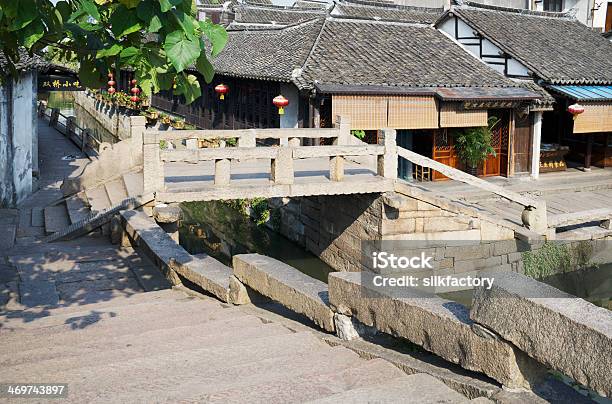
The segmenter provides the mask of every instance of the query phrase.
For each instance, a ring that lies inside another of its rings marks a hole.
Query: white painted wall
[[[11,84],[4,86],[0,93],[0,206],[14,206],[20,202],[32,193],[32,176],[33,158],[37,158],[37,135],[36,110],[35,106],[36,94],[36,72],[28,72],[23,74]]]
[[[284,110],[285,114],[280,116],[280,128],[297,128],[298,126],[299,95],[297,87],[295,85],[288,83],[281,83],[280,89],[283,96],[289,100],[289,104]]]

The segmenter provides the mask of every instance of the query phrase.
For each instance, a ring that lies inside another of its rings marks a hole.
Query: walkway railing
[[[340,182],[345,178],[345,161],[346,157],[367,156],[376,156],[378,161],[376,172],[378,176],[388,179],[395,179],[397,175],[397,151],[395,143],[395,132],[383,131],[380,145],[350,145],[350,125],[347,119],[339,119],[334,129],[260,129],[238,130],[197,130],[158,132],[147,132],[144,137],[144,175],[146,192],[164,192],[166,188],[164,173],[164,164],[170,162],[196,163],[203,161],[214,161],[214,186],[227,186],[231,184],[231,161],[240,160],[271,159],[270,172],[271,185],[290,185],[295,183],[294,164],[295,160],[314,158],[329,158],[329,181]],[[160,144],[178,141],[185,141],[191,148],[180,150],[162,150]],[[304,139],[328,138],[332,140],[332,145],[318,146],[301,146]],[[197,144],[203,140],[220,140],[221,147],[209,148],[197,148]],[[258,145],[257,140],[275,140],[280,146],[270,146]],[[226,147],[228,139],[236,139],[237,147]]]
[[[510,201],[521,205],[524,209],[522,216],[522,220],[526,227],[543,235],[548,229],[547,221],[546,202],[542,199],[536,199],[508,190],[477,177],[473,176],[462,171],[439,162],[406,149],[398,147],[398,155],[417,165],[437,171],[451,179],[462,182],[480,189],[486,191],[490,192]]]
[[[46,102],[39,102],[38,107],[38,113],[39,117],[49,119],[49,125],[63,134],[76,144],[83,152],[87,152],[88,150],[92,150],[96,152],[100,151],[101,146],[104,147],[104,142],[96,138],[94,134],[90,129],[82,128],[76,124],[76,118],[73,116],[66,116],[62,114],[58,108],[48,108]]]

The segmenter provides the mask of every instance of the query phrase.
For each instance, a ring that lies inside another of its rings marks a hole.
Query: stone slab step
[[[19,330],[12,332],[8,330],[0,331],[0,352],[9,352],[16,349],[33,349],[51,344],[58,345],[74,344],[88,339],[101,338],[144,332],[149,330],[173,327],[180,325],[201,323],[234,317],[244,316],[247,314],[228,308],[210,310],[204,309],[179,311],[159,310],[159,314],[153,313],[148,313],[133,317],[122,319],[105,318],[93,324],[89,322],[80,325],[77,318],[72,324],[74,328],[62,329],[57,332],[52,332],[53,328],[33,330]]]
[[[34,227],[44,227],[44,213],[43,208],[37,207],[33,207],[32,210],[31,225]]]
[[[145,333],[141,335],[132,335],[112,340],[105,340],[104,345],[100,345],[100,340],[95,344],[57,347],[60,349],[52,349],[46,348],[28,352],[28,356],[19,355],[15,358],[6,358],[12,362],[5,363],[0,371],[0,377],[6,379],[10,377],[17,378],[37,375],[42,377],[48,374],[51,368],[55,371],[68,371],[86,367],[90,367],[94,364],[99,367],[116,363],[148,357],[156,353],[168,353],[199,349],[203,347],[216,347],[222,349],[245,340],[254,341],[259,338],[268,338],[274,336],[291,334],[290,330],[278,324],[264,324],[256,317],[217,321],[213,327],[208,326],[182,327]]]
[[[2,225],[2,230],[0,233],[0,249],[4,251],[13,248],[15,242],[17,230],[17,225],[11,224],[6,225]]]
[[[328,372],[324,367],[310,374],[304,374],[299,378],[282,376],[277,378],[271,378],[263,383],[256,385],[242,385],[231,389],[218,392],[198,399],[208,403],[242,403],[246,402],[253,403],[286,402],[286,403],[305,402],[327,396],[341,393],[353,389],[372,386],[405,376],[403,372],[385,360],[379,359],[364,360],[356,366],[345,369],[338,372]]]
[[[89,189],[85,191],[87,198],[91,207],[91,211],[97,213],[108,209],[111,205],[105,186],[101,186],[93,189]]]
[[[47,338],[68,332],[72,333],[90,331],[100,328],[107,330],[120,327],[134,320],[141,321],[147,320],[152,321],[159,317],[166,316],[185,315],[191,313],[210,313],[226,311],[231,313],[231,309],[226,309],[220,305],[195,299],[187,299],[180,301],[174,301],[170,304],[164,301],[160,301],[84,312],[47,317],[31,323],[24,323],[20,321],[3,324],[1,334],[12,333],[5,336],[5,340],[17,335],[23,339],[30,338]],[[0,341],[0,346],[5,346],[6,341]]]
[[[72,223],[76,223],[88,218],[91,214],[89,203],[85,192],[81,192],[72,196],[65,201],[70,219]]]
[[[110,300],[105,300],[88,304],[80,305],[58,306],[57,308],[29,309],[12,312],[7,312],[0,314],[0,323],[8,319],[21,318],[25,321],[32,321],[32,319],[43,318],[55,315],[61,315],[86,311],[92,311],[120,306],[128,304],[135,304],[151,302],[151,301],[181,299],[186,297],[187,295],[180,291],[174,290],[163,290],[151,292],[136,294],[129,296],[117,298]]]
[[[351,351],[321,346],[321,342],[309,332],[273,337],[266,341],[262,338],[246,344],[227,346],[227,350],[217,348],[180,352],[163,359],[159,357],[147,358],[115,364],[111,367],[112,373],[108,369],[92,369],[87,372],[82,368],[76,377],[60,376],[74,383],[87,401],[104,402],[114,399],[120,402],[149,401],[164,401],[177,402],[190,399],[200,402],[199,397],[240,385],[256,385],[279,375],[298,377],[302,374],[307,374],[324,369],[330,372],[339,371],[358,364],[362,360]],[[89,393],[92,381],[101,380],[96,387],[97,392]]]
[[[44,214],[45,230],[47,234],[55,233],[61,230],[70,225],[68,214],[65,204],[60,204],[56,206],[52,206],[44,208]]]
[[[37,314],[30,312],[19,317],[15,317],[16,314],[3,316],[0,320],[3,329],[30,329],[28,330],[44,329],[48,332],[56,332],[56,330],[49,330],[49,327],[65,327],[71,320],[78,319],[85,321],[93,316],[92,320],[100,320],[106,318],[111,318],[116,319],[121,316],[131,316],[143,313],[157,312],[161,308],[171,308],[175,305],[180,305],[182,310],[188,309],[194,306],[210,309],[217,309],[223,307],[213,301],[206,301],[186,296],[180,298],[178,294],[176,298],[166,298],[136,301],[131,301],[134,299],[125,299],[110,306],[106,307],[102,307],[94,305],[89,305],[79,306],[80,310],[73,310],[52,315],[46,315],[44,310]],[[184,306],[181,305],[188,303]]]
[[[151,265],[149,266],[145,266],[135,267],[131,269],[136,276],[139,282],[146,292],[168,289],[172,287],[172,285],[164,276],[157,267]]]
[[[116,205],[120,203],[125,200],[128,196],[122,178],[105,184],[106,191],[111,204],[112,205]]]
[[[133,173],[128,173],[123,175],[123,181],[128,195],[133,197],[134,196],[138,196],[143,194],[144,190],[143,173],[141,172],[137,172]]]
[[[407,402],[423,404],[432,403],[468,403],[467,398],[452,390],[443,383],[431,376],[423,374],[413,374],[415,375],[404,376],[373,386],[358,388],[343,393],[312,401],[310,403],[324,404],[349,403],[396,403]]]

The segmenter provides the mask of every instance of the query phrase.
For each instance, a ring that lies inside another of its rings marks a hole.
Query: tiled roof
[[[554,97],[544,88],[531,80],[518,80],[513,80],[517,83],[522,87],[526,89],[534,92],[540,95],[541,99],[534,101],[534,107],[542,109],[551,109],[555,101]]]
[[[381,4],[377,5],[368,5],[351,2],[341,2],[336,4],[331,15],[352,18],[376,20],[397,21],[417,23],[430,24],[434,23],[445,11],[441,8],[433,8],[413,7]]]
[[[294,24],[309,20],[318,17],[323,17],[325,14],[325,10],[316,10],[290,9],[270,7],[238,6],[235,10],[235,21],[242,23],[249,23],[278,24],[285,25]]]
[[[365,86],[441,87],[482,86],[515,86],[515,84],[469,54],[442,33],[431,27],[385,22],[327,19],[317,43],[307,61],[298,85],[309,86],[313,83]]]
[[[315,19],[303,23],[278,29],[278,28],[250,30],[228,30],[228,43],[224,49],[213,62],[216,72],[220,74],[248,78],[291,82],[294,69],[302,67],[319,33],[324,19]]]
[[[22,49],[19,53],[20,59],[15,65],[16,71],[24,71],[45,68],[50,64],[41,57],[37,55],[30,56],[26,50]],[[7,66],[7,59],[3,52],[0,49],[0,69],[4,70]]]
[[[450,11],[465,21],[486,38],[492,41],[501,49],[526,66],[538,77],[552,84],[612,84],[612,43],[575,20],[567,18],[551,17],[528,13],[455,7]]]
[[[304,9],[317,9],[326,10],[330,5],[331,4],[325,1],[311,0],[298,0],[293,4],[293,8]]]

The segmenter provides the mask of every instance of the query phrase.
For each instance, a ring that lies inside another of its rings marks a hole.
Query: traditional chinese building
[[[457,41],[466,50],[505,76],[527,83],[533,88],[540,87],[540,92],[548,92],[552,105],[530,109],[525,126],[531,126],[531,133],[527,134],[532,140],[533,154],[531,172],[536,177],[540,171],[565,170],[567,160],[579,162],[588,170],[591,164],[604,167],[612,165],[612,45],[609,41],[565,14],[537,12],[489,7],[452,7],[436,24],[437,28]]]
[[[453,150],[454,133],[461,128],[487,126],[489,117],[496,116],[500,123],[494,128],[493,145],[496,152],[479,169],[479,175],[512,175],[523,170],[523,160],[530,158],[529,150],[514,148],[517,143],[529,143],[529,139],[515,138],[526,134],[515,129],[517,117],[545,101],[546,95],[526,84],[509,79],[472,56],[446,35],[431,25],[443,14],[443,10],[368,3],[339,2],[328,12],[274,11],[286,17],[256,19],[237,13],[236,21],[229,26],[229,43],[214,63],[217,75],[211,86],[205,86],[206,96],[189,107],[167,96],[154,98],[153,105],[182,114],[191,122],[203,128],[292,127],[325,127],[333,125],[334,117],[338,115],[350,118],[353,130],[365,131],[367,141],[376,141],[377,130],[387,127],[398,129],[398,144],[454,167],[463,167]],[[399,176],[427,180],[443,179],[442,175],[424,170],[402,160]],[[290,103],[280,116],[271,99],[281,93]],[[230,89],[222,102],[212,88],[222,82]],[[291,20],[296,14],[311,18]]]

